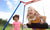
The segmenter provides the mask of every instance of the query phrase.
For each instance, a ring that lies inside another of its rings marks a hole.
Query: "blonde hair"
[[[39,15],[40,15],[36,10],[36,9],[31,6],[29,8],[28,6],[28,11],[29,13],[29,10],[33,10],[33,12]],[[27,18],[29,14],[27,13]]]

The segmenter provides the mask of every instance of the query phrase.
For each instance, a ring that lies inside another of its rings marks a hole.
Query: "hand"
[[[31,24],[31,22],[28,23]]]
[[[22,25],[25,27],[26,30],[28,28],[24,25]]]
[[[41,21],[40,24],[43,24]]]
[[[25,29],[27,30],[27,27],[25,25]]]

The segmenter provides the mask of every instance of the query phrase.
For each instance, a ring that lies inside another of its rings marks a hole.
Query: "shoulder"
[[[12,23],[15,24],[15,22]]]
[[[21,22],[19,21],[18,21],[19,23]]]
[[[14,21],[13,23],[15,23]]]
[[[19,22],[21,24],[22,24],[20,20]]]

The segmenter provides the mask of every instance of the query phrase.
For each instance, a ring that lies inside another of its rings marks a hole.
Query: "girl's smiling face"
[[[16,21],[20,20],[16,17],[13,19]]]
[[[28,10],[28,15],[30,16],[34,15],[35,11],[33,10],[36,10],[31,7],[29,7]]]
[[[33,10],[28,10],[28,14],[31,15],[33,14]]]

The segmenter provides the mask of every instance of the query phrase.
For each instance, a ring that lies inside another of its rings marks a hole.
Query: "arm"
[[[14,26],[13,24],[10,30],[12,30]]]
[[[46,22],[46,16],[40,16],[41,22],[40,23],[42,24]]]
[[[26,29],[26,26],[25,25],[21,23],[21,25],[25,27]]]
[[[46,22],[46,16],[43,16],[43,21]]]

